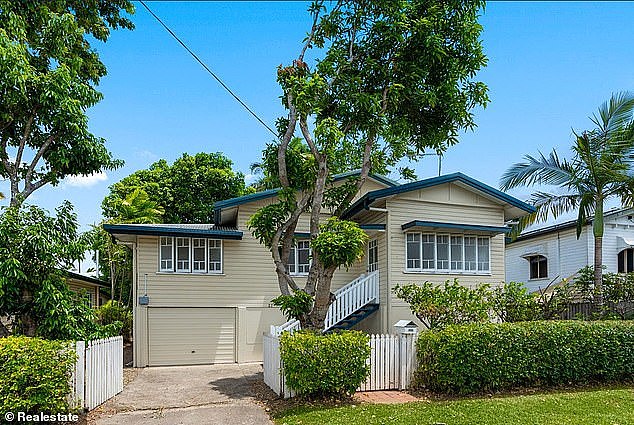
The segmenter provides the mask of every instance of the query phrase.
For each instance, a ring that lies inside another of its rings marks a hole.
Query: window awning
[[[415,220],[410,222],[406,223],[401,226],[402,230],[421,228],[434,229],[440,229],[444,230],[451,229],[492,234],[508,233],[511,229],[510,227],[502,226],[495,226],[477,225],[457,223],[451,223],[427,221]]]
[[[548,256],[546,245],[542,244],[538,245],[537,245],[526,247],[520,257],[527,259],[534,256],[540,255],[546,257]]]
[[[634,238],[626,238],[619,236],[617,236],[617,251],[619,252],[625,249],[632,248],[634,248]]]

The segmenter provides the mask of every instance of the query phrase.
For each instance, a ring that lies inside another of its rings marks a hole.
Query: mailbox
[[[400,320],[394,324],[394,326],[396,333],[401,334],[416,334],[418,331],[418,325],[414,322],[410,320]]]

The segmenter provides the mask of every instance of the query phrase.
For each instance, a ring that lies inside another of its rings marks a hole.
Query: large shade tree
[[[58,0],[45,2],[32,0],[0,0],[0,176],[10,182],[10,202],[13,207],[19,205],[36,190],[47,184],[57,185],[65,176],[90,174],[119,167],[123,162],[114,159],[105,146],[105,140],[89,132],[86,110],[101,100],[102,96],[95,88],[107,71],[90,42],[94,40],[106,42],[112,29],[133,27],[133,23],[123,14],[135,12],[130,0]]]
[[[122,210],[126,199],[138,189],[147,194],[147,201],[152,202],[163,210],[162,221],[168,223],[213,223],[214,202],[240,196],[247,192],[243,174],[232,169],[233,162],[221,153],[206,153],[202,152],[194,155],[184,154],[170,165],[164,158],[152,164],[148,169],[138,170],[110,187],[110,192],[102,202],[103,215],[108,219],[125,219]]]
[[[539,191],[532,194],[530,201],[536,208],[536,212],[522,219],[517,227],[516,232],[537,221],[544,221],[550,216],[556,218],[562,213],[577,210],[577,238],[581,235],[583,227],[593,215],[592,224],[594,240],[594,271],[595,305],[601,310],[603,303],[602,276],[602,242],[604,231],[603,215],[605,203],[612,198],[619,198],[623,205],[632,206],[634,199],[634,171],[632,167],[634,158],[634,94],[627,92],[612,95],[610,99],[601,105],[591,119],[594,125],[592,129],[579,132],[573,131],[572,159],[568,160],[560,157],[554,148],[548,156],[541,153],[537,156],[525,155],[525,162],[513,164],[502,176],[500,186],[503,191],[522,186],[553,186],[558,189],[556,193]]]
[[[265,186],[281,186],[278,203],[263,208],[250,219],[250,226],[256,236],[270,249],[281,292],[286,297],[310,295],[314,299],[298,317],[304,327],[321,329],[332,297],[331,282],[336,268],[354,263],[363,253],[364,235],[356,225],[341,219],[342,214],[365,182],[370,171],[381,172],[405,159],[416,160],[427,151],[441,153],[457,142],[459,131],[474,128],[473,108],[487,104],[487,87],[473,78],[486,63],[480,40],[481,27],[477,19],[485,2],[477,0],[341,1],[333,2],[314,1],[309,9],[314,22],[297,57],[289,65],[278,67],[278,81],[282,90],[282,103],[288,113],[276,122],[280,138],[266,147],[262,163]],[[301,289],[286,266],[299,218],[304,213],[310,213],[310,234],[313,257],[306,283]],[[333,174],[357,168],[361,174],[340,185],[333,185]],[[411,170],[404,168],[403,172],[411,178]],[[312,55],[319,57],[312,62],[306,58]],[[324,224],[324,214],[332,215]]]

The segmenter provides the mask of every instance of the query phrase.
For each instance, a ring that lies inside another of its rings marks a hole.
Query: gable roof
[[[66,272],[68,278],[74,279],[86,283],[99,286],[102,287],[109,287],[109,285],[105,282],[96,278],[89,276],[83,275],[70,271],[65,271],[65,274]]]
[[[276,196],[281,189],[279,188],[275,188],[238,197],[216,202],[213,207],[216,211],[241,205],[247,203],[258,201]],[[399,186],[399,183],[384,176],[376,174],[370,173],[368,177],[389,187]],[[332,179],[336,182],[353,176],[360,175],[360,170],[355,170],[335,175]]]
[[[458,172],[456,173],[436,177],[369,192],[364,195],[357,201],[344,213],[343,218],[349,218],[361,211],[368,208],[376,200],[399,194],[426,188],[453,182],[459,182],[500,201],[510,205],[526,212],[531,213],[535,211],[534,207],[518,199],[496,189],[468,176]]]
[[[507,240],[507,244],[529,239],[563,230],[567,230],[572,228],[576,228],[578,220],[574,219],[532,230],[522,233],[514,239]],[[604,219],[622,214],[628,211],[632,211],[632,208],[617,208],[604,213]],[[590,216],[584,225],[586,226],[591,224],[595,216]]]

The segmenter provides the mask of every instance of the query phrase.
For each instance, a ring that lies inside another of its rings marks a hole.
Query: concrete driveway
[[[258,364],[238,365],[224,365],[163,367],[144,368],[140,370],[137,377],[124,388],[123,392],[103,405],[96,413],[94,423],[100,425],[130,424],[135,425],[170,425],[239,424],[268,425],[272,423],[263,408],[256,403],[253,394],[253,384],[262,378],[262,367]]]

